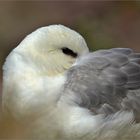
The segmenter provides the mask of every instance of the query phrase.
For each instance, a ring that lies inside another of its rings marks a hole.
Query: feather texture
[[[101,50],[91,53],[90,53],[83,37],[76,32],[62,25],[52,25],[47,27],[43,27],[35,31],[26,37],[8,56],[3,68],[3,95],[2,100],[4,116],[8,115],[10,117],[0,119],[1,126],[6,126],[8,121],[12,126],[11,128],[19,129],[19,133],[21,136],[14,137],[13,139],[18,138],[36,140],[119,140],[123,140],[127,139],[132,140],[140,140],[140,58],[140,53],[134,53],[132,49],[124,48],[115,48],[107,50]],[[13,125],[10,120],[14,120],[17,125]],[[4,138],[9,138],[4,135]]]
[[[139,110],[140,106],[139,102],[140,100],[140,65],[137,60],[140,59],[140,54],[136,53],[134,53],[131,49],[123,48],[116,48],[114,49],[97,51],[86,56],[85,61],[83,61],[83,58],[77,62],[77,65],[73,66],[68,72],[67,77],[67,81],[65,85],[64,93],[67,95],[67,90],[72,92],[68,92],[75,95],[72,95],[77,97],[73,99],[73,102],[75,102],[80,106],[87,108],[93,112],[95,114],[103,114],[107,116],[113,113],[117,113],[119,111],[126,110],[133,111],[135,115],[135,119],[139,118],[140,114]],[[78,97],[80,99],[78,103],[76,102]],[[133,94],[131,93],[135,92],[138,94]],[[135,61],[134,57],[138,59]]]

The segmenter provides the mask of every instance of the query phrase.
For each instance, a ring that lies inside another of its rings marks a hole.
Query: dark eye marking
[[[74,52],[68,48],[64,47],[65,48],[61,48],[62,52],[67,55],[71,56],[75,58],[78,56],[77,53]]]

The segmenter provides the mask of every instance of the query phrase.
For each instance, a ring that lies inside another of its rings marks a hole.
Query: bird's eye
[[[62,52],[67,55],[71,56],[75,58],[77,57],[77,53],[74,52],[68,48],[64,47],[65,48],[61,48]]]

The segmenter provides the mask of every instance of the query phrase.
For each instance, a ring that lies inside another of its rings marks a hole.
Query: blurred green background
[[[52,24],[63,24],[77,31],[82,34],[91,50],[102,49],[100,48],[121,47],[128,47],[133,48],[138,51],[140,51],[140,17],[140,2],[134,0],[130,2],[122,1],[90,1],[77,1],[60,1],[55,1],[0,1],[0,66],[2,67],[6,57],[11,50],[18,45],[25,36],[36,29],[42,26],[46,26]],[[2,76],[2,68],[1,69],[1,74]]]

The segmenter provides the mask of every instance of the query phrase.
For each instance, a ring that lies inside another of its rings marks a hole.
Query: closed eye
[[[73,51],[66,47],[62,48],[61,47],[62,52],[67,55],[71,56],[75,58],[78,56],[77,53],[73,52]]]

